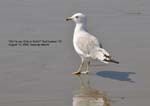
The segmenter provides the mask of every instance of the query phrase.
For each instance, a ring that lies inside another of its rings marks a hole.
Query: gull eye
[[[79,16],[76,16],[76,18],[79,18]]]

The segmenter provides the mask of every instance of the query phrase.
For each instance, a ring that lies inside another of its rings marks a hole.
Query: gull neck
[[[74,29],[74,34],[79,32],[82,31],[87,32],[87,28],[85,23],[76,23],[75,30]]]

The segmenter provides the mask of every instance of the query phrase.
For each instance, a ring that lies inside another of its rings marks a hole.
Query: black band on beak
[[[73,18],[69,17],[65,19],[67,20],[65,21],[68,21],[73,20],[71,19]]]

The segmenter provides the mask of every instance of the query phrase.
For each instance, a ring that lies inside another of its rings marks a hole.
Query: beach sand
[[[149,77],[150,73],[149,69],[150,61],[150,19],[150,4],[149,0],[114,0],[110,1],[102,0],[94,0],[88,1],[78,0],[74,1],[64,0],[59,1],[55,0],[6,0],[8,1],[1,0],[0,3],[0,74],[0,106],[73,106],[73,101],[75,96],[75,92],[79,90],[80,86],[80,82],[78,78],[70,73],[77,70],[81,60],[79,56],[74,51],[72,42],[74,25],[75,24],[66,22],[65,18],[77,12],[82,12],[88,16],[88,30],[99,39],[105,47],[116,60],[120,61],[119,65],[114,64],[104,65],[99,62],[93,62],[90,71],[90,86],[94,89],[104,92],[109,97],[111,106],[145,106],[149,104],[150,96],[150,88]],[[38,46],[38,45],[19,44],[16,46],[9,45],[9,40],[17,41],[21,41],[25,40],[30,41],[37,40],[48,40],[50,41],[49,45]]]

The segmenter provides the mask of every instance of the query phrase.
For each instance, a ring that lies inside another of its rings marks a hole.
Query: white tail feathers
[[[109,57],[110,57],[108,52],[102,48],[98,48],[97,52],[96,53],[96,58],[101,61],[107,64],[110,63],[104,60],[109,60],[108,56]]]
[[[104,49],[102,48],[98,48],[98,51],[96,53],[96,58],[101,61],[107,64],[110,62],[112,62],[118,64],[119,64],[119,62],[112,59],[111,58],[111,57],[108,52]]]

